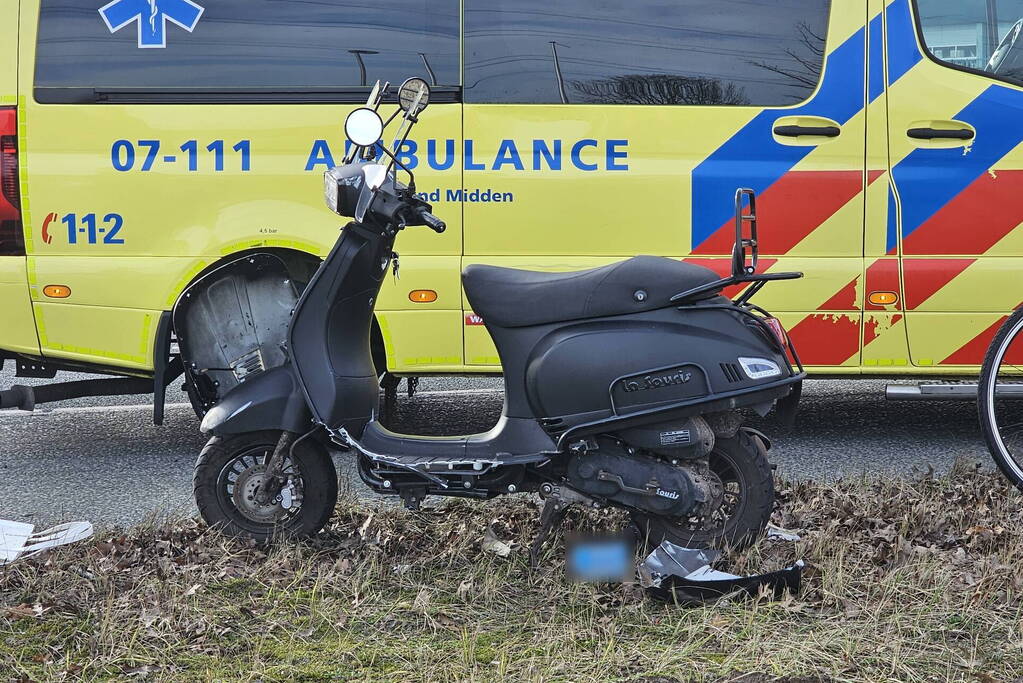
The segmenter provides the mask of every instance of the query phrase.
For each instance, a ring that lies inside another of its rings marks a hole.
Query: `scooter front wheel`
[[[323,446],[308,439],[298,443],[284,462],[283,473],[288,479],[287,485],[275,499],[266,505],[259,505],[255,494],[262,482],[266,466],[280,436],[280,432],[262,431],[224,437],[214,437],[206,444],[197,461],[193,479],[194,495],[201,517],[211,526],[232,537],[251,538],[261,543],[277,536],[304,537],[314,535],[327,523],[335,507],[338,493],[337,474],[329,454]]]
[[[632,510],[631,516],[648,547],[655,547],[666,540],[683,547],[694,548],[729,548],[738,549],[748,546],[762,534],[771,516],[775,497],[772,472],[764,446],[742,429],[733,438],[719,439],[709,457],[710,471],[721,480],[723,492],[721,505],[710,514],[699,517],[663,517]]]

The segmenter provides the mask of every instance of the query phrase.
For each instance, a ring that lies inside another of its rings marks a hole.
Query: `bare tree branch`
[[[798,89],[801,93],[814,88],[820,80],[825,51],[825,36],[817,33],[805,22],[798,22],[797,27],[800,34],[799,42],[803,45],[803,50],[786,49],[785,53],[803,68],[786,68],[775,64],[753,61],[748,62],[755,66],[785,77],[793,82],[784,86]]]
[[[665,74],[643,75],[631,74],[590,81],[574,81],[570,83],[573,89],[582,95],[582,100],[587,103],[639,104],[670,105],[746,105],[748,101],[742,88],[732,83],[723,84],[719,79],[700,77],[688,77]]]

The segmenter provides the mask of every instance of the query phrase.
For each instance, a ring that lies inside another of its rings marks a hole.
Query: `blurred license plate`
[[[567,573],[572,580],[593,583],[632,581],[635,573],[634,552],[632,544],[620,536],[568,538],[567,547]]]

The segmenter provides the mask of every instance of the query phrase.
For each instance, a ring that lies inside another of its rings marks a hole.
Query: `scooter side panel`
[[[711,400],[717,395],[754,388],[789,374],[786,358],[745,315],[727,309],[690,307],[679,310],[673,307],[655,311],[535,328],[504,329],[495,327],[491,330],[506,366],[521,368],[522,375],[508,373],[507,378],[523,377],[524,383],[520,389],[513,379],[507,379],[510,405],[516,390],[521,390],[531,413],[541,418],[576,418],[598,419],[602,416],[621,415],[701,397]],[[738,357],[767,358],[782,369],[782,375],[760,380],[749,379],[738,364]]]

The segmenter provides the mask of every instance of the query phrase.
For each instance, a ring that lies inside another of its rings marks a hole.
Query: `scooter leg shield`
[[[239,385],[206,413],[201,425],[201,431],[221,436],[267,430],[280,430],[294,432],[304,432],[309,430],[311,416],[301,390],[289,365],[268,370],[247,380]]]

